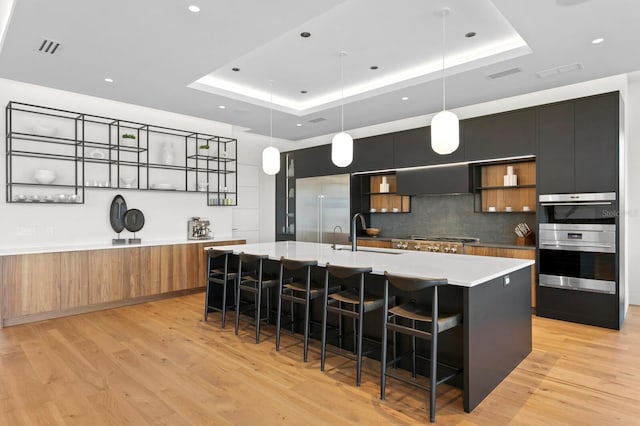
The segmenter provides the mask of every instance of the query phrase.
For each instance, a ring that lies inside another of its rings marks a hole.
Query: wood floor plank
[[[274,351],[274,326],[265,327],[264,340],[256,346],[252,326],[244,320],[238,337],[231,326],[219,328],[219,313],[212,313],[208,322],[202,322],[202,293],[188,296],[1,329],[0,334],[0,425],[100,425],[131,424],[142,425],[259,424],[263,425],[406,424],[429,423],[424,392],[389,379],[385,401],[379,400],[379,363],[365,358],[362,387],[355,387],[355,362],[329,354],[325,373],[319,372],[319,343],[312,340],[307,364],[302,362],[302,343],[284,332],[280,352]],[[452,425],[610,424],[637,425],[640,414],[640,306],[632,306],[622,331],[616,331],[533,317],[533,351],[473,412],[464,414],[461,389],[441,385],[437,395],[437,424]]]

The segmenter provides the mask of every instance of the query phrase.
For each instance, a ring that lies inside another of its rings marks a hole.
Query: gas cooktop
[[[412,235],[403,239],[392,239],[393,248],[399,249],[434,252],[455,253],[463,253],[465,243],[478,242],[480,238],[464,237],[453,237],[431,236]]]

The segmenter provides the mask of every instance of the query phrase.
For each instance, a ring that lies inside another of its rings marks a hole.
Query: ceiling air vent
[[[43,53],[53,54],[57,51],[60,46],[60,43],[52,40],[44,39],[43,39],[38,49],[38,51],[42,52]]]
[[[520,73],[522,69],[518,68],[514,68],[510,69],[499,72],[493,74],[487,75],[487,78],[492,80],[508,76],[514,74]]]
[[[540,78],[545,78],[558,75],[564,73],[576,71],[583,69],[583,65],[580,63],[571,64],[560,66],[554,68],[536,72],[536,75]]]
[[[326,118],[318,117],[320,118],[316,118],[308,121],[310,122],[308,123],[312,123],[314,124],[324,121],[326,121]]]

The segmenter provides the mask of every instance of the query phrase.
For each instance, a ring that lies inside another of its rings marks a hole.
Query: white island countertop
[[[456,254],[421,252],[376,248],[359,248],[357,252],[352,252],[349,246],[339,246],[335,251],[330,245],[306,242],[284,241],[239,245],[218,246],[210,248],[233,250],[234,253],[265,254],[271,259],[278,260],[282,257],[300,260],[317,260],[320,267],[328,263],[343,266],[353,266],[372,267],[373,273],[382,275],[386,271],[392,273],[424,277],[447,278],[450,284],[459,286],[472,287],[536,263],[531,260]]]

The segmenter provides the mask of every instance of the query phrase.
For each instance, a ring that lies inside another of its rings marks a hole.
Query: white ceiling
[[[344,125],[347,130],[431,113],[442,109],[442,7],[452,10],[446,19],[447,108],[454,108],[640,69],[640,55],[634,54],[640,37],[640,0],[268,0],[135,0],[88,1],[84,0],[16,0],[0,53],[0,77],[226,122],[262,134],[269,134],[269,110],[273,96],[273,137],[298,140],[340,131],[341,54],[344,50]],[[582,69],[539,79],[536,72],[576,63],[582,64]],[[62,43],[54,55],[37,51],[44,38]],[[486,76],[515,68],[521,72],[492,80]],[[0,0],[0,27],[4,8],[12,1]],[[186,7],[196,3],[202,11],[193,14]],[[590,43],[599,36],[605,39],[600,45]],[[304,30],[312,33],[308,39],[299,36]],[[475,37],[464,37],[473,30]]]

